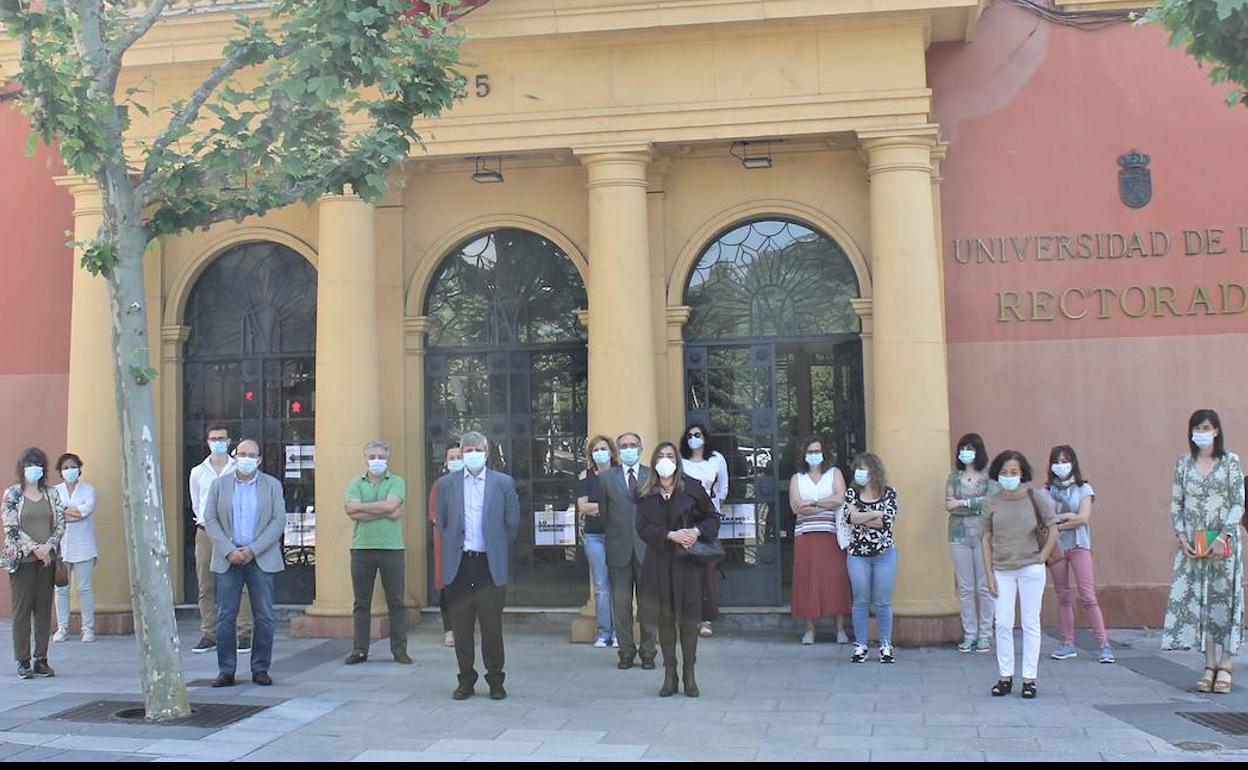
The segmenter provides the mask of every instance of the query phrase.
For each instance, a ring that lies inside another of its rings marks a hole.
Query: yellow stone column
[[[134,632],[122,508],[122,482],[119,429],[115,397],[113,350],[110,303],[106,282],[81,267],[82,249],[75,249],[72,297],[66,445],[65,450],[81,455],[85,465],[84,478],[96,488],[97,500],[94,516],[100,558],[93,577],[97,634],[128,634]],[[94,182],[82,176],[56,178],[57,185],[67,188],[74,199],[74,240],[82,242],[95,238],[103,216],[101,196]],[[59,455],[60,447],[48,447],[51,462]]]
[[[427,522],[429,491],[435,479],[426,477],[430,447],[425,437],[424,416],[425,394],[424,364],[426,337],[431,325],[429,316],[404,317],[404,380],[406,465],[404,475],[407,485],[407,498],[405,513],[407,518],[406,553],[406,583],[405,606],[422,607],[427,606],[430,593],[428,582],[429,526]]]
[[[589,264],[588,302],[589,306],[589,380],[588,433],[615,436],[626,430],[639,432],[646,447],[651,449],[659,439],[656,394],[656,370],[647,215],[647,170],[652,152],[647,144],[575,149],[588,172]]]
[[[183,426],[182,422],[183,386],[184,381],[183,354],[192,329],[181,325],[162,326],[160,330],[161,345],[159,421],[160,459],[162,471],[162,494],[166,507],[166,530],[168,534],[170,571],[175,597],[185,600],[185,570],[188,566],[184,560],[185,514],[182,503],[185,480],[181,478]],[[148,303],[150,308],[160,306]]]
[[[686,305],[666,306],[665,320],[667,355],[667,387],[663,394],[668,401],[667,416],[661,428],[667,436],[678,436],[685,428],[685,386],[683,329],[690,319],[692,308]]]
[[[350,571],[351,520],[344,514],[343,503],[349,479],[361,472],[363,444],[381,435],[380,366],[378,334],[376,224],[375,208],[348,191],[346,195],[327,195],[319,202],[319,242],[317,291],[316,408],[316,599],[305,615],[292,624],[292,634],[303,636],[350,636],[353,598]]]
[[[859,298],[850,301],[854,311],[859,318],[863,365],[864,411],[866,418],[866,427],[868,436],[872,436],[874,421],[873,407],[874,379],[874,322],[873,309],[874,301],[870,298]]]
[[[949,418],[941,266],[938,258],[932,195],[932,151],[936,141],[935,126],[860,134],[868,165],[873,283],[872,412],[869,447],[885,461],[892,485],[897,489],[901,513],[897,525],[899,569],[894,607],[899,617],[893,639],[901,643],[924,643],[952,640],[960,633],[950,563],[945,543],[945,516],[941,504],[949,463]]]

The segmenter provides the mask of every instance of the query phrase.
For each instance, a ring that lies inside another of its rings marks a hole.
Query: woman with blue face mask
[[[1057,543],[1057,520],[1048,495],[1027,488],[1033,477],[1030,464],[1020,452],[1008,449],[993,460],[988,473],[1000,486],[1000,490],[985,501],[981,515],[983,557],[987,569],[989,590],[995,599],[996,652],[1000,679],[991,689],[992,696],[1003,696],[1012,691],[1015,667],[1014,643],[1015,601],[1020,605],[1023,635],[1021,696],[1026,700],[1037,696],[1036,682],[1040,652],[1040,613],[1046,578],[1045,564]]]
[[[586,445],[587,469],[580,474],[577,489],[577,510],[582,516],[586,557],[589,563],[594,592],[597,629],[594,646],[598,648],[618,647],[614,629],[606,548],[606,526],[599,513],[600,474],[621,464],[613,441],[605,435],[598,435],[589,440]]]
[[[847,564],[853,595],[853,623],[855,634],[855,648],[850,660],[855,663],[863,663],[867,660],[869,611],[873,605],[876,613],[879,637],[879,663],[890,664],[896,660],[891,638],[893,618],[892,600],[897,568],[897,553],[893,529],[898,510],[897,492],[887,484],[885,465],[879,457],[868,452],[856,456],[850,466],[852,477],[846,497],[852,533],[847,559]]]
[[[1219,416],[1214,410],[1203,409],[1191,414],[1188,426],[1188,451],[1178,460],[1174,473],[1171,498],[1172,529],[1180,547],[1174,558],[1172,582],[1162,637],[1162,649],[1200,649],[1205,655],[1205,671],[1196,686],[1197,692],[1230,693],[1232,685],[1231,663],[1241,644],[1244,609],[1243,564],[1239,527],[1245,508],[1243,464],[1237,454],[1225,450],[1225,440]]]
[[[948,478],[945,490],[945,509],[949,513],[948,538],[964,636],[957,648],[959,652],[990,653],[993,627],[994,603],[987,584],[987,573],[982,555],[980,515],[984,501],[998,490],[995,480],[989,478],[987,470],[989,459],[983,439],[977,433],[969,433],[959,439],[954,460],[955,468]]]
[[[23,679],[55,676],[47,661],[54,593],[54,563],[66,525],[65,506],[56,490],[47,484],[48,458],[42,450],[31,447],[20,455],[16,470],[17,483],[4,491],[2,507],[4,539],[0,554],[0,567],[9,573],[11,592],[12,636],[19,677]],[[35,644],[33,660],[31,653],[31,631],[33,621]]]
[[[66,506],[67,527],[61,543],[62,558],[69,575],[77,588],[81,620],[81,640],[85,643],[95,642],[94,619],[93,572],[98,556],[94,523],[95,491],[91,484],[81,480],[83,462],[76,454],[66,453],[59,458],[56,467],[63,481],[55,489]],[[57,630],[53,636],[53,642],[63,642],[67,638],[70,614],[70,587],[66,585],[55,589]]]
[[[852,611],[852,599],[845,555],[837,541],[837,518],[845,497],[846,483],[830,452],[825,450],[829,445],[817,437],[811,437],[803,444],[797,465],[799,472],[792,477],[789,486],[789,503],[795,518],[792,593],[792,616],[805,620],[806,630],[801,644],[814,644],[816,619],[834,615],[837,625],[837,642],[848,644],[844,616]]]
[[[682,474],[689,480],[700,483],[711,499],[717,513],[721,513],[723,502],[729,491],[727,461],[721,453],[710,449],[711,436],[704,425],[695,423],[688,426],[680,442],[680,462]],[[719,592],[719,575],[716,567],[707,567],[706,587],[704,593],[703,616],[699,625],[700,636],[708,637],[712,636],[712,621],[718,616]]]

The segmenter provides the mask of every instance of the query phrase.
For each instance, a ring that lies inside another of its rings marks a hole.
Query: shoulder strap
[[[1043,529],[1047,527],[1044,523],[1035,495],[1034,490],[1029,488],[1027,491],[1029,499],[1031,503],[1036,522],[1037,529]]]

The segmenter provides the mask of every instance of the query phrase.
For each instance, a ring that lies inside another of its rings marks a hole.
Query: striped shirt
[[[817,532],[836,534],[836,520],[839,510],[828,510],[798,516],[795,528],[795,537]],[[799,495],[802,501],[810,502],[831,497],[835,493],[834,474],[831,470],[822,475],[818,484],[813,483],[808,474],[798,474],[795,478],[799,488]]]

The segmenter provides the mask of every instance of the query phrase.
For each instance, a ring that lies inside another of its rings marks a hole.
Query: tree
[[[1248,0],[1161,0],[1158,5],[1144,15],[1143,21],[1161,24],[1171,32],[1171,46],[1183,45],[1188,53],[1201,65],[1211,63],[1210,78],[1214,84],[1231,83],[1233,87],[1227,95],[1227,105],[1248,104]]]
[[[154,238],[265,213],[272,209],[352,189],[367,201],[383,194],[387,172],[401,162],[419,139],[414,120],[443,113],[466,88],[457,68],[462,35],[446,17],[482,3],[436,0],[415,11],[410,0],[276,0],[268,11],[237,15],[237,35],[224,48],[221,58],[188,97],[151,110],[140,85],[118,93],[124,55],[166,15],[194,11],[194,2],[155,0],[0,0],[0,20],[19,44],[16,101],[29,117],[32,129],[29,151],[40,141],[56,145],[68,168],[97,182],[103,201],[102,225],[95,237],[81,244],[83,267],[107,282],[111,306],[117,410],[122,437],[123,511],[147,718],[164,721],[190,715],[178,659],[178,640],[169,575],[158,460],[143,274],[143,252]],[[132,118],[138,112],[163,126],[150,141],[127,140]]]

